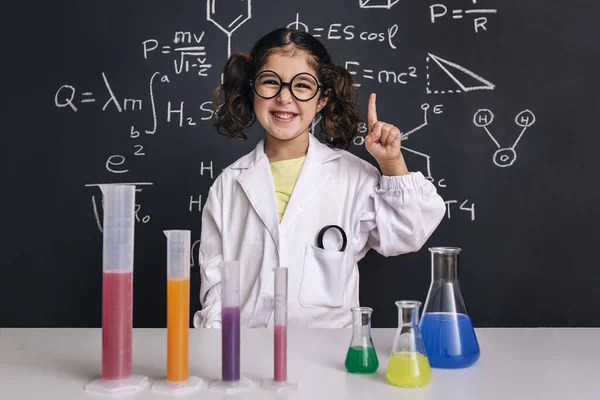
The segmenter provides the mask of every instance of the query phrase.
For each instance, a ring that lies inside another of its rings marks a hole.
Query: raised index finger
[[[376,102],[376,95],[375,93],[371,93],[368,104],[368,123],[369,131],[371,131],[373,126],[377,121]]]

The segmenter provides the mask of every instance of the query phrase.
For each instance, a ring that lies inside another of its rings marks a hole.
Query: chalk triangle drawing
[[[359,0],[359,7],[362,8],[378,8],[391,9],[391,7],[398,3],[401,0]]]
[[[494,84],[460,65],[449,61],[428,52],[429,57],[458,85],[462,91],[466,92],[478,90],[494,90],[495,86]],[[473,86],[466,86],[456,77],[457,72],[460,77],[460,73],[468,75],[481,83],[481,85]]]

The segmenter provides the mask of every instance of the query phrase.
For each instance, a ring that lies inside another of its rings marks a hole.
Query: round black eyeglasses
[[[284,86],[288,87],[293,97],[300,101],[308,101],[315,97],[320,90],[323,90],[323,87],[312,74],[305,72],[300,73],[296,75],[288,82],[283,82],[280,76],[275,72],[271,70],[265,70],[257,74],[255,78],[250,80],[250,84],[258,96],[265,99],[270,99],[279,95]]]

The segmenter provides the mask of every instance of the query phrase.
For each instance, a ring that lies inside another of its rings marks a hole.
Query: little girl
[[[288,326],[319,327],[347,327],[353,323],[350,308],[359,306],[359,282],[358,263],[370,248],[385,256],[393,256],[419,250],[437,227],[445,212],[445,204],[433,185],[419,172],[409,172],[402,155],[399,128],[377,119],[375,94],[370,95],[368,107],[368,134],[365,139],[366,148],[379,164],[382,174],[371,164],[345,150],[358,132],[359,114],[356,102],[357,92],[350,73],[342,67],[334,65],[324,46],[308,33],[281,28],[267,34],[258,41],[248,55],[236,54],[231,56],[224,67],[223,82],[215,91],[215,104],[221,95],[215,125],[219,134],[237,139],[248,139],[245,133],[257,119],[265,131],[265,136],[250,153],[240,158],[223,171],[211,187],[203,211],[199,260],[201,269],[200,301],[203,307],[194,316],[194,327],[221,327],[221,278],[220,265],[223,260],[240,260],[241,324],[247,327],[266,327],[272,324],[274,305],[273,268],[283,266],[289,269],[288,306]],[[316,113],[321,115],[321,134],[324,144],[308,132]]]

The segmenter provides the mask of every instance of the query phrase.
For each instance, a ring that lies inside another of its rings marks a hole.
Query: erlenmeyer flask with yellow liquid
[[[391,384],[402,387],[413,388],[425,386],[429,384],[432,378],[432,374],[419,329],[418,322],[419,308],[422,304],[418,301],[398,301],[395,303],[398,308],[398,326],[390,359],[386,372],[386,377]]]

